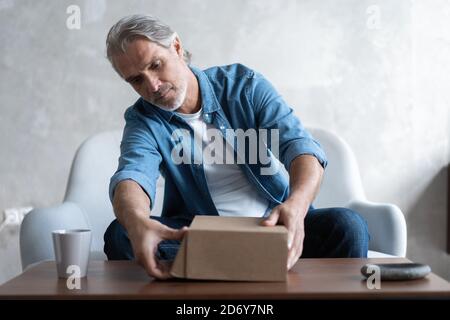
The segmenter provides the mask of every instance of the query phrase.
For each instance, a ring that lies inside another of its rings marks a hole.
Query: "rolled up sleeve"
[[[279,159],[284,165],[288,172],[292,161],[299,155],[311,155],[317,158],[317,159],[324,169],[327,165],[327,159],[324,151],[320,145],[304,127],[294,112],[277,92],[270,82],[258,73],[254,73],[249,90],[250,98],[254,107],[259,128],[270,129],[279,129]]]
[[[139,184],[149,197],[151,202],[151,207],[153,209],[156,190],[156,183],[160,174],[159,167],[162,159],[155,140],[152,134],[143,121],[139,119],[132,107],[125,112],[125,120],[126,122],[120,147],[120,154],[118,168],[110,180],[109,189],[109,195],[111,202],[113,201],[114,193],[116,187],[119,182],[125,180],[132,180]]]

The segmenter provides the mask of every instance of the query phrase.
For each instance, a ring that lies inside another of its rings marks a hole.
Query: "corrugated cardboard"
[[[280,225],[272,227],[260,226],[262,218],[242,217],[196,216],[183,240],[171,269],[171,274],[176,277],[193,279],[214,280],[245,281],[286,281],[287,269],[287,229]]]

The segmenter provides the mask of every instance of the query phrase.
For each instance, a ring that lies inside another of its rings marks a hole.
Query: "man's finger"
[[[295,256],[297,252],[297,246],[295,245],[289,250],[288,254],[287,265],[287,269],[290,270],[294,263]]]
[[[303,241],[304,237],[302,237],[302,230],[298,229],[295,234],[292,247],[288,254],[288,269],[290,269],[293,267],[300,257],[303,250]]]
[[[188,229],[187,227],[184,227],[180,229],[175,229],[168,227],[164,227],[162,230],[161,237],[165,240],[182,240],[184,236]]]
[[[282,219],[283,219],[283,224],[286,228],[288,232],[287,239],[287,243],[289,251],[292,247],[292,245],[297,228],[297,226],[298,216],[294,216],[287,214],[285,214]]]
[[[173,277],[170,274],[171,267],[173,263],[173,261],[163,260],[157,260],[159,269],[163,272],[163,274],[167,275],[167,278]]]
[[[166,271],[160,268],[158,262],[154,253],[153,254],[149,252],[149,254],[143,254],[139,257],[138,261],[144,268],[148,274],[149,275],[158,279],[166,279],[170,277],[170,274]]]
[[[278,222],[280,214],[279,210],[276,208],[274,208],[268,218],[262,221],[262,225],[267,226],[275,226]]]
[[[287,219],[286,217],[285,225],[288,231],[288,249],[290,250],[293,246],[293,242],[294,242],[297,231],[297,219],[292,217],[288,217]]]
[[[288,235],[288,253],[287,266],[289,270],[291,266],[291,265],[297,251],[298,244],[296,240],[297,240],[296,233],[292,232],[293,233],[289,232]]]

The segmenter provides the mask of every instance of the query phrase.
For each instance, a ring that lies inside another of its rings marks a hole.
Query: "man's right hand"
[[[160,279],[166,279],[171,277],[170,272],[170,265],[161,261],[156,258],[156,253],[158,248],[158,244],[163,240],[182,240],[183,237],[188,228],[184,227],[181,229],[172,229],[153,219],[149,219],[148,217],[140,217],[134,221],[129,227],[127,231],[134,253],[135,259],[146,271],[151,276]]]

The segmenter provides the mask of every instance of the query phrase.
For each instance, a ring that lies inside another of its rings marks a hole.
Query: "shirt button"
[[[207,113],[203,115],[203,118],[206,123],[210,123],[211,122],[211,118],[210,114]]]

